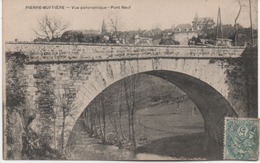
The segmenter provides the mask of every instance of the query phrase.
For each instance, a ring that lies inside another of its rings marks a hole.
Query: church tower
[[[197,30],[198,20],[198,13],[195,13],[195,16],[193,22],[192,20],[192,25],[194,30]]]
[[[107,31],[104,19],[103,19],[101,31],[101,34],[106,34],[107,32]]]

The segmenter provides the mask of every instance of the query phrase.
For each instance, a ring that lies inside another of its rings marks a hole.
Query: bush
[[[159,44],[164,45],[178,45],[181,43],[172,39],[166,39],[162,38]]]

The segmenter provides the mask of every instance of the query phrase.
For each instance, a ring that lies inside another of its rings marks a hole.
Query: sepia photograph
[[[2,53],[3,109],[2,121],[3,127],[3,160],[10,160],[170,160],[194,161],[207,160],[259,160],[258,81],[258,0],[93,0],[3,0],[3,49]]]

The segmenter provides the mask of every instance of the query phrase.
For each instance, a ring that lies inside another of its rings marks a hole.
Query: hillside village
[[[227,24],[222,25],[214,22],[213,18],[207,17],[200,17],[196,14],[192,22],[183,24],[174,25],[168,29],[162,30],[158,28],[147,30],[141,30],[143,29],[136,30],[124,31],[118,30],[117,24],[113,24],[113,21],[107,21],[103,20],[100,30],[68,30],[64,32],[59,36],[51,39],[51,40],[44,38],[39,37],[33,40],[36,42],[72,42],[95,43],[122,44],[147,45],[190,45],[213,46],[235,46],[235,38],[236,34],[235,25]],[[244,46],[251,45],[250,34],[250,28],[243,28],[241,25],[237,24],[238,28],[237,37],[237,41],[236,46]],[[257,30],[253,30],[255,40],[257,40]]]

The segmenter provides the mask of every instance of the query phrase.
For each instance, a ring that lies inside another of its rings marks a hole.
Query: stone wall
[[[257,99],[258,99],[257,94],[257,84],[258,80],[257,75],[257,66],[258,68],[257,59],[257,49],[255,48],[247,48],[243,53],[240,58],[239,58],[232,60],[226,60],[221,62],[225,62],[225,64],[229,66],[225,72],[227,76],[227,80],[226,83],[228,84],[229,88],[229,94],[227,98],[227,99],[234,108],[237,108],[237,114],[241,117],[248,117],[257,118],[258,116],[257,112],[258,108]]]
[[[25,104],[26,104],[25,94],[26,92],[26,77],[24,73],[24,68],[25,68],[24,64],[25,56],[19,53],[6,53],[5,58],[5,66],[3,75],[3,79],[5,79],[5,82],[3,86],[3,92],[5,93],[6,97],[3,98],[3,104],[4,108],[3,113],[3,118],[4,130],[5,132],[3,137],[4,143],[4,151],[3,155],[4,159],[22,159],[23,142],[22,139],[23,134],[26,127],[26,118],[25,113],[27,113]]]

